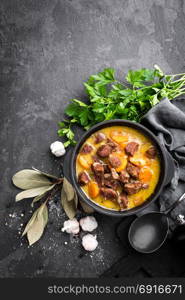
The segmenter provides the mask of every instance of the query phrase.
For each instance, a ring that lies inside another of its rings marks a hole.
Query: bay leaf
[[[44,221],[45,227],[48,221],[48,209],[46,205],[45,205],[43,211],[43,215]]]
[[[44,220],[42,216],[38,218],[38,215],[36,219],[35,220],[35,221],[28,231],[27,234],[27,236],[29,243],[30,246],[40,239],[43,233],[44,229]]]
[[[75,195],[74,196],[74,200],[75,206],[77,209],[78,203],[78,196],[76,191],[74,191]]]
[[[90,214],[94,212],[94,209],[84,202],[80,200],[80,204],[84,212]]]
[[[16,202],[26,198],[31,198],[42,194],[52,189],[55,185],[54,183],[53,185],[49,186],[45,186],[31,189],[27,190],[24,191],[17,194],[16,197]]]
[[[64,210],[69,219],[73,219],[75,217],[77,210],[77,208],[74,200],[72,201],[68,201],[68,199],[65,191],[63,190],[65,189],[62,189],[61,194],[61,203]]]
[[[47,191],[39,195],[34,198],[31,204],[31,207],[33,207],[35,202],[37,202],[41,199],[46,195]]]
[[[22,234],[22,236],[24,236],[33,224],[37,216],[38,208],[33,214],[26,226]]]
[[[31,207],[34,207],[34,203],[38,202],[38,201],[44,197],[46,193],[44,193],[35,197],[34,198],[31,204]]]
[[[33,170],[37,172],[37,173],[45,176],[49,178],[56,179],[57,179],[59,178],[55,176],[41,171],[33,167],[32,168]]]
[[[63,186],[62,188],[65,192],[67,197],[67,201],[72,201],[74,199],[75,195],[75,191],[73,187],[69,181],[68,182],[67,178],[64,177],[63,182]]]
[[[44,220],[44,224],[46,225],[48,221],[48,213],[47,204],[46,206],[47,201],[45,201],[40,207],[38,211],[38,214],[43,216]]]
[[[27,232],[27,236],[29,243],[29,245],[31,245],[38,241],[41,237],[44,231],[44,229],[47,223],[48,219],[48,212],[46,204],[46,202],[45,201],[37,210],[37,214],[35,219],[31,226]]]
[[[12,180],[15,186],[24,190],[40,187],[45,186],[52,185],[52,182],[45,176],[33,170],[28,169],[24,169],[16,173],[12,178]]]

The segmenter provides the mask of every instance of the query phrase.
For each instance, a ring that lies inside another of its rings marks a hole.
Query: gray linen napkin
[[[158,138],[161,144],[165,146],[167,150],[173,158],[175,163],[175,171],[174,176],[172,180],[163,190],[159,198],[160,210],[163,211],[167,208],[182,195],[185,191],[185,99],[181,98],[170,101],[167,99],[163,99],[159,104],[154,107],[144,116],[141,123],[151,130]],[[175,219],[178,214],[185,215],[185,200],[175,208],[171,214],[171,216]],[[175,225],[175,221],[172,225],[173,228]]]

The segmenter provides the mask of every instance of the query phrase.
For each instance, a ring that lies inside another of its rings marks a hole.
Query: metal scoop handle
[[[167,209],[164,213],[164,214],[169,215],[174,208],[175,210],[175,207],[179,205],[179,203],[185,199],[185,192],[181,197],[170,206],[171,207]]]

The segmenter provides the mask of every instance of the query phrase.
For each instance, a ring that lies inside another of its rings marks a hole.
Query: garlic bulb
[[[88,234],[84,236],[83,235],[82,241],[82,245],[86,251],[94,251],[98,245],[98,243],[96,239],[96,236],[93,236],[92,234]]]
[[[66,232],[70,234],[78,234],[80,230],[79,222],[78,222],[76,218],[73,218],[75,219],[65,221],[63,225],[63,228],[61,230],[64,232]]]
[[[93,216],[89,216],[85,217],[81,219],[80,220],[80,225],[83,231],[86,231],[91,232],[98,227],[98,224],[96,220]]]
[[[53,154],[57,157],[63,156],[64,155],[66,151],[64,146],[62,142],[58,141],[53,142],[50,146],[50,149],[52,153]]]

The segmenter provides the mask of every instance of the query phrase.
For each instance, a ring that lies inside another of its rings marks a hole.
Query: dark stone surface
[[[79,239],[69,241],[69,236],[60,232],[63,222],[66,218],[58,203],[52,201],[49,208],[50,216],[50,221],[42,239],[32,247],[28,247],[26,239],[20,239],[20,230],[28,219],[30,214],[30,201],[24,200],[16,205],[14,201],[17,190],[12,186],[11,177],[16,171],[33,166],[59,176],[61,159],[55,159],[49,152],[49,144],[57,139],[57,122],[63,118],[64,109],[70,98],[74,97],[84,99],[84,93],[82,82],[87,79],[89,75],[110,66],[117,69],[119,78],[130,68],[151,67],[155,63],[159,64],[166,72],[184,72],[185,30],[185,12],[184,1],[143,0],[63,0],[59,1],[39,0],[0,0],[0,73],[0,107],[1,111],[0,120],[1,197],[0,212],[0,277],[39,277],[43,276],[66,277],[97,277],[124,255],[124,249],[115,236],[115,227],[119,220],[96,214],[99,224],[97,232],[99,246],[94,253],[86,253],[82,250]]]

